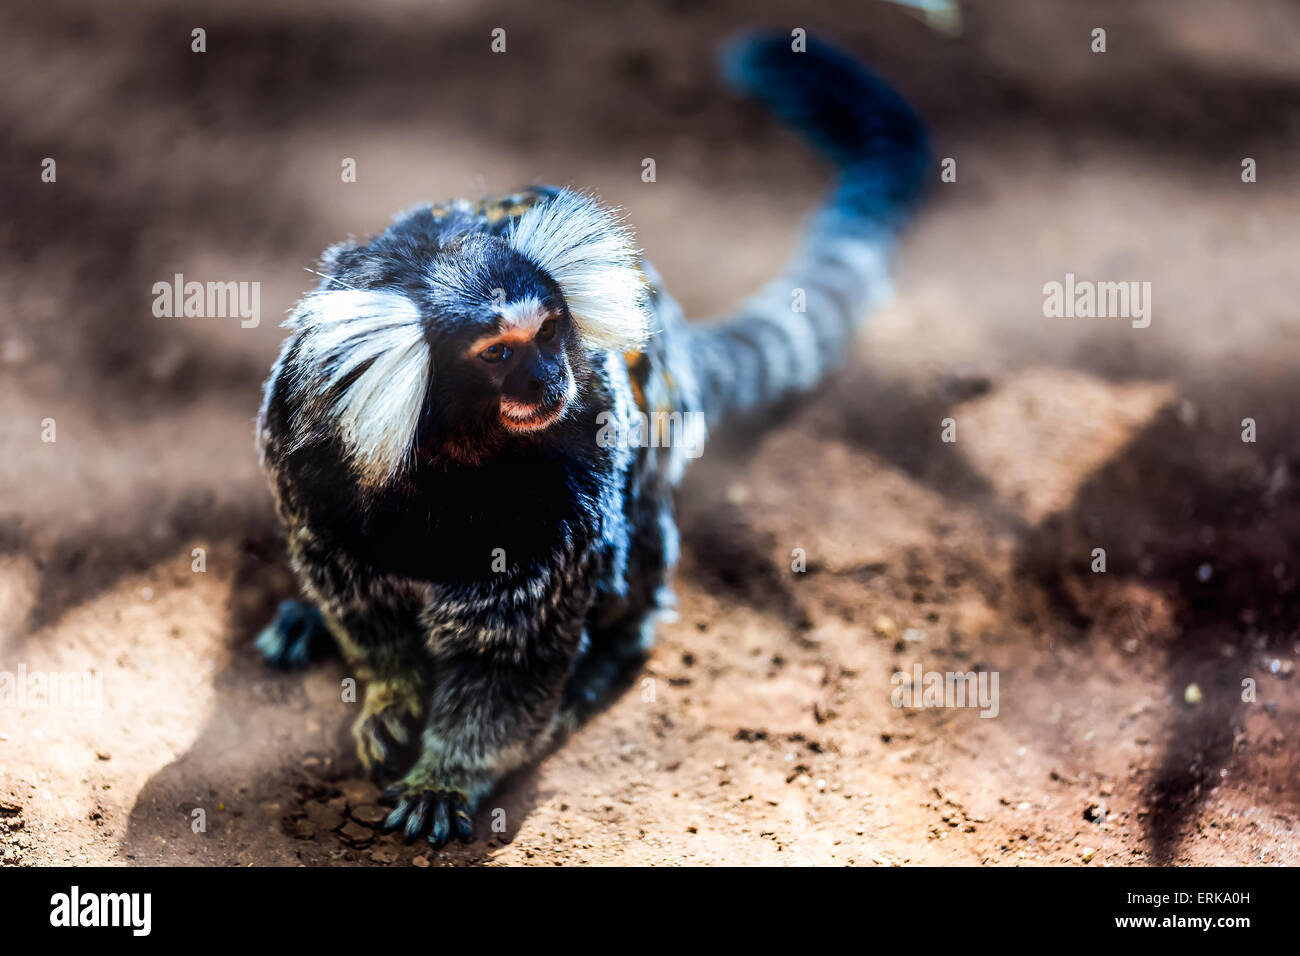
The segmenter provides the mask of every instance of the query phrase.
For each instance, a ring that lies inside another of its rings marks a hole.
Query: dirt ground
[[[6,196],[0,252],[0,672],[90,672],[103,678],[101,708],[0,708],[0,861],[12,864],[404,865],[709,864],[1267,865],[1300,863],[1300,616],[1296,596],[1300,531],[1300,324],[1292,282],[1300,240],[1300,7],[1293,3],[968,2],[956,37],[889,3],[645,2],[626,4],[283,0],[248,5],[49,2],[0,11],[0,157]],[[252,422],[284,312],[314,280],[302,271],[330,241],[380,230],[394,212],[420,201],[501,191],[534,181],[582,184],[625,208],[643,246],[693,316],[723,310],[774,272],[825,185],[826,172],[796,140],[714,82],[711,51],[746,25],[802,26],[859,52],[910,96],[932,123],[937,156],[957,159],[957,182],[938,183],[900,247],[894,303],[876,317],[841,375],[766,432],[719,442],[698,463],[681,493],[680,619],[666,623],[644,677],[574,737],[487,802],[475,844],[437,852],[376,835],[376,793],[351,756],[337,661],[286,677],[263,669],[250,641],[293,584],[252,445]],[[1152,321],[1044,318],[1042,285],[1070,274],[1152,282]],[[154,318],[152,285],[185,278],[261,282],[261,321]],[[999,712],[894,707],[892,674],[923,670],[998,672]],[[507,29],[507,53],[490,53],[490,30]],[[192,28],[207,29],[207,53],[190,52]],[[357,159],[357,183],[340,182],[342,158]],[[42,158],[57,159],[57,182],[40,182]],[[1107,29],[1107,53],[1088,49],[1096,26]],[[1242,183],[1242,158],[1257,160],[1258,182]],[[641,182],[642,158],[656,158],[657,182]]]

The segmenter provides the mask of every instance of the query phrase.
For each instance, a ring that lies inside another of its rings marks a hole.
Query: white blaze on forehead
[[[562,189],[557,194],[530,207],[513,225],[506,236],[512,247],[549,275],[559,286],[585,345],[594,349],[627,349],[641,345],[649,331],[645,300],[646,286],[631,233],[594,198]]]
[[[531,338],[535,336],[542,323],[549,317],[549,313],[538,299],[532,297],[507,304],[499,313],[499,324],[503,335]]]
[[[532,297],[508,303],[498,310],[497,331],[480,337],[472,342],[465,352],[470,356],[477,355],[490,345],[501,342],[514,345],[522,344],[532,341],[545,321],[553,317],[553,313],[544,307],[540,300]]]
[[[301,301],[286,325],[297,332],[297,353],[291,387],[306,411],[333,420],[348,452],[366,482],[375,484],[391,477],[407,459],[413,447],[420,414],[431,373],[431,361],[418,308],[407,296],[396,292],[347,289],[313,293]]]

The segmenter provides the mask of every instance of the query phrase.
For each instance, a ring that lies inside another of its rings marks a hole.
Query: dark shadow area
[[[150,569],[164,559],[180,555],[181,569],[190,571],[189,545],[200,545],[209,550],[226,544],[239,548],[244,564],[258,554],[269,555],[273,548],[283,552],[283,540],[274,536],[273,514],[262,501],[233,505],[217,503],[199,490],[171,502],[157,502],[133,516],[126,527],[102,532],[93,531],[59,538],[50,545],[38,567],[40,579],[35,600],[23,628],[24,641],[34,632],[58,621],[61,616],[114,586],[119,580]],[[16,554],[36,549],[20,530],[0,538],[0,554]]]
[[[820,433],[885,460],[929,488],[978,510],[997,526],[1014,529],[1023,527],[1022,519],[998,500],[989,480],[974,469],[955,444],[940,443],[944,420],[951,416],[956,405],[986,393],[993,385],[985,376],[952,376],[922,389],[899,382],[883,381],[862,370],[855,375],[841,374],[821,406],[826,412],[817,416]]]
[[[1286,740],[1300,732],[1300,712],[1278,708],[1279,678],[1270,673],[1270,660],[1288,652],[1300,634],[1295,544],[1300,538],[1300,389],[1290,371],[1245,378],[1207,375],[1183,392],[1196,414],[1168,406],[1107,466],[1087,480],[1069,509],[1024,535],[1015,576],[1047,596],[1054,619],[1038,623],[1058,630],[1072,620],[1074,638],[1121,640],[1136,633],[1135,667],[1162,655],[1164,664],[1153,672],[1177,707],[1158,768],[1147,786],[1152,811],[1147,824],[1155,863],[1175,863],[1191,815],[1226,768],[1228,781],[1262,804],[1293,808],[1300,799],[1300,774],[1292,762],[1280,780],[1262,755],[1233,749],[1250,707],[1266,713]],[[1162,597],[1175,611],[1174,636],[1147,636],[1138,618],[1132,631],[1116,632],[1115,625],[1132,615],[1124,589],[1134,583]],[[1257,442],[1243,443],[1241,419],[1249,417],[1257,422]],[[1258,682],[1258,703],[1242,702],[1244,678]],[[1093,548],[1106,549],[1106,573],[1093,573]],[[1194,684],[1203,690],[1200,703],[1184,702],[1187,687]],[[1026,600],[1022,610],[1030,617],[1041,613]]]

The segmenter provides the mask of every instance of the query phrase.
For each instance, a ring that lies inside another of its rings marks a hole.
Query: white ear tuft
[[[286,324],[297,332],[297,351],[291,388],[309,414],[317,414],[334,423],[363,481],[373,485],[391,478],[410,457],[432,368],[418,308],[407,296],[396,292],[347,289],[315,292],[302,300]]]
[[[514,248],[551,276],[563,293],[585,344],[592,349],[628,350],[642,345],[650,329],[646,305],[646,280],[639,267],[639,255],[630,231],[594,198],[565,189],[526,210],[506,236]]]

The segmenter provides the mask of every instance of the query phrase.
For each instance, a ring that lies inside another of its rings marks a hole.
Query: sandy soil
[[[0,12],[0,155],[9,208],[0,236],[0,671],[87,672],[102,676],[102,708],[0,709],[0,862],[30,864],[1208,864],[1300,863],[1300,688],[1296,542],[1300,537],[1300,327],[1291,283],[1300,231],[1295,155],[1300,144],[1300,8],[1283,2],[1150,4],[968,3],[962,35],[950,39],[891,4],[818,3],[816,15],[746,2],[605,4],[389,3],[364,16],[338,0],[249,5],[53,2]],[[376,795],[351,756],[337,662],[285,677],[262,669],[250,640],[292,584],[250,439],[259,386],[279,342],[278,317],[312,281],[302,270],[329,241],[377,229],[410,203],[542,181],[585,184],[625,207],[651,257],[693,315],[725,308],[780,264],[824,184],[824,170],[790,137],[716,87],[710,50],[742,24],[822,30],[877,63],[931,118],[938,154],[958,159],[958,182],[937,185],[900,251],[896,301],[874,321],[845,370],[814,399],[764,432],[713,446],[682,490],[681,619],[667,624],[643,678],[567,743],[488,802],[476,844],[435,853],[375,835]],[[1152,282],[1153,324],[1140,330],[1121,319],[1044,319],[1041,286],[1066,274]],[[190,278],[262,282],[262,321],[153,318],[151,286],[179,272]],[[999,672],[1000,713],[893,707],[891,675],[923,670]],[[1088,51],[1092,27],[1107,27],[1109,53]],[[208,30],[208,53],[188,52],[192,27]],[[494,26],[508,29],[508,53],[488,52]],[[357,159],[358,182],[340,183],[341,158]],[[1258,160],[1259,182],[1240,182],[1244,156]],[[45,156],[58,160],[56,184],[38,181]],[[658,182],[640,182],[644,156],[657,159]],[[1106,574],[1090,571],[1093,548],[1106,549]],[[942,419],[956,421],[957,442],[941,442]],[[1245,417],[1257,421],[1258,441],[1240,440]]]

